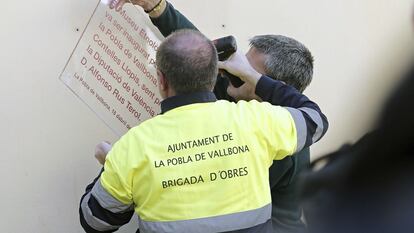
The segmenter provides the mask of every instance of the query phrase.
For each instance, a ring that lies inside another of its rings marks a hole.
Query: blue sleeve
[[[103,168],[97,178],[95,178],[93,182],[86,187],[85,193],[81,198],[79,211],[81,227],[82,226],[86,233],[107,233],[116,231],[123,225],[129,222],[134,213],[132,206],[125,206],[109,195],[100,184],[100,176],[103,172]]]
[[[295,122],[298,138],[297,151],[299,151],[306,147],[307,147],[321,139],[325,134],[329,126],[327,118],[321,111],[317,104],[301,93],[294,88],[276,80],[274,80],[269,77],[263,75],[258,82],[256,88],[255,92],[262,100],[270,103],[273,105],[279,105],[287,108],[291,114]]]

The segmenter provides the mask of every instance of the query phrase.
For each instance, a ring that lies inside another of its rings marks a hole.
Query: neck
[[[165,112],[175,108],[178,107],[191,104],[198,103],[214,102],[217,100],[213,92],[207,91],[203,91],[201,92],[197,92],[185,94],[181,94],[173,96],[163,100],[161,103],[161,107],[162,113],[166,113]]]

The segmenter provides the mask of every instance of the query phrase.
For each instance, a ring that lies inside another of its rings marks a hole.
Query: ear
[[[165,76],[161,71],[157,70],[158,82],[158,89],[160,94],[163,99],[165,99],[169,97],[169,86],[168,81]]]
[[[158,82],[160,91],[167,91],[168,89],[168,82],[166,78],[165,77],[165,76],[161,71],[157,70]]]

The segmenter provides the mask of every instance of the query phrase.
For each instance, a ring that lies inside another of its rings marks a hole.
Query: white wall
[[[98,172],[99,167],[93,156],[94,145],[102,139],[117,140],[111,131],[77,98],[59,81],[58,77],[65,64],[97,2],[96,0],[38,0],[34,1],[3,1],[0,17],[0,62],[1,66],[0,105],[0,144],[3,152],[0,158],[0,176],[2,180],[0,198],[0,225],[3,232],[13,233],[26,232],[81,232],[78,221],[78,202],[85,186]],[[314,80],[306,93],[318,102],[329,118],[331,126],[329,132],[321,142],[312,148],[316,156],[332,150],[346,142],[355,140],[368,130],[374,116],[389,88],[397,82],[396,75],[405,65],[411,52],[411,27],[410,22],[411,0],[390,1],[386,0],[321,0],[309,1],[287,0],[230,1],[210,0],[174,0],[174,4],[194,21],[199,28],[212,38],[229,34],[237,36],[241,48],[247,50],[247,39],[256,34],[270,33],[291,36],[301,41],[309,47],[316,59]],[[131,226],[123,231],[129,232],[135,227]]]

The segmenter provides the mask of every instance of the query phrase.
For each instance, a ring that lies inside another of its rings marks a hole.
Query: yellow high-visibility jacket
[[[81,206],[81,216],[91,228],[97,232],[119,228],[124,222],[116,218],[106,221],[106,217],[112,213],[127,215],[132,208],[138,214],[141,232],[223,232],[256,227],[269,222],[271,214],[271,201],[268,174],[268,169],[274,160],[279,160],[300,150],[305,146],[305,142],[319,139],[308,132],[318,133],[317,127],[306,127],[308,120],[318,126],[311,113],[320,112],[305,107],[300,110],[275,106],[265,102],[260,103],[256,101],[232,103],[227,101],[215,101],[213,93],[198,93],[188,96],[175,96],[162,103],[170,106],[164,109],[164,113],[144,122],[132,129],[117,142],[107,157],[103,173],[90,192],[84,196]],[[304,102],[309,102],[307,97]]]

